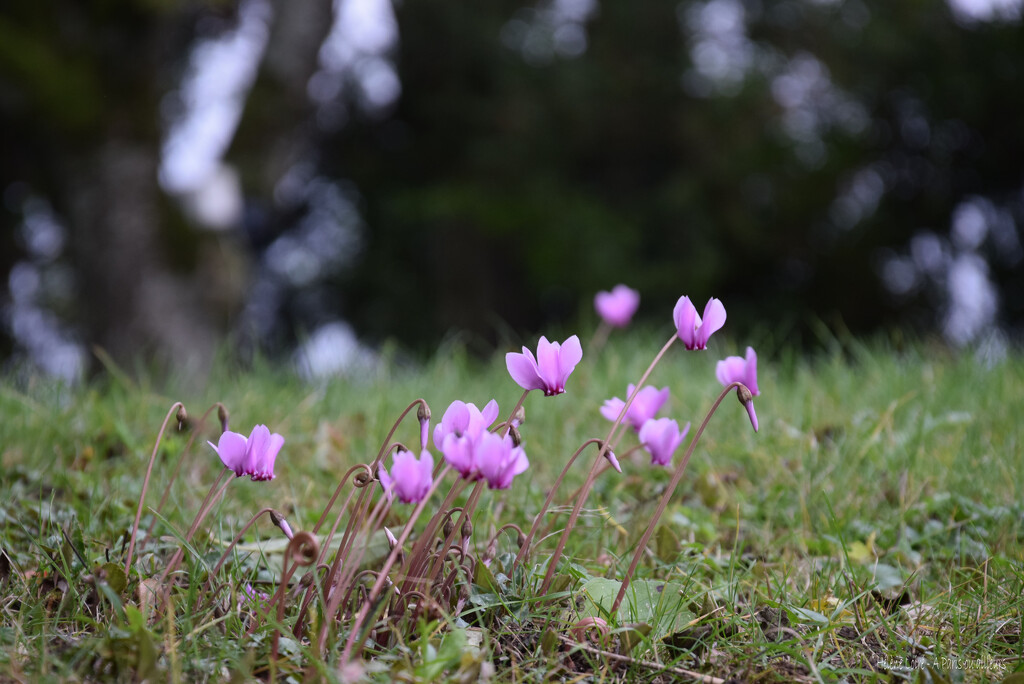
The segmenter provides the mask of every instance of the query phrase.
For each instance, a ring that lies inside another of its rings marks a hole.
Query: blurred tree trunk
[[[165,223],[157,179],[159,139],[131,139],[113,132],[69,166],[67,182],[69,221],[73,234],[74,258],[79,270],[83,328],[90,343],[104,349],[119,363],[151,355],[175,372],[204,373],[208,368],[215,342],[215,333],[194,282],[168,268],[162,229]]]

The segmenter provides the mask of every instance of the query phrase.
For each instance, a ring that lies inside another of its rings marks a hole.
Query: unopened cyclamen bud
[[[525,545],[527,540],[525,534],[520,531],[517,534],[517,544],[520,549]]]
[[[395,536],[388,527],[384,526],[384,532],[389,544],[389,548],[393,549],[397,546],[398,542]]]
[[[421,434],[421,450],[425,450],[427,447],[429,428],[429,424],[431,419],[431,413],[429,408],[425,402],[421,402],[418,406],[417,415],[420,424]]]
[[[187,411],[182,403],[178,408],[176,413],[176,417],[178,424],[178,431],[182,430],[183,426],[188,419]]]
[[[270,516],[273,523],[282,530],[282,531],[289,540],[293,539],[294,534],[288,522],[281,514],[276,511],[270,511]]]
[[[525,406],[520,405],[515,412],[512,417],[511,423],[515,428],[525,423]]]
[[[454,523],[450,517],[448,517],[443,527],[443,531],[445,538],[450,537],[454,530]]]
[[[754,407],[752,392],[744,385],[741,384],[737,386],[737,397],[740,403],[744,405],[753,428],[757,433],[759,428],[758,421]]]
[[[222,404],[218,404],[218,418],[221,424],[222,432],[227,432],[229,429],[229,413],[226,408]]]
[[[511,437],[514,446],[517,447],[521,446],[522,442],[522,438],[518,428],[513,425],[510,429],[509,433]]]
[[[604,455],[606,459],[615,470],[620,473],[622,472],[621,467],[615,455],[611,450],[607,450]]]
[[[472,536],[473,530],[473,526],[470,520],[467,518],[464,522],[461,529],[462,538],[467,539]]]

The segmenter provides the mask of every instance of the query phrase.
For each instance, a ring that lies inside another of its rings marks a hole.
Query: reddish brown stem
[[[162,437],[172,416],[178,413],[179,409],[184,411],[184,405],[180,402],[175,402],[166,415],[159,432],[151,454],[143,484],[138,506],[132,529],[125,567],[125,574],[129,575],[135,547],[138,528],[145,499],[155,460],[158,452]]]
[[[549,565],[540,589],[540,594],[544,595],[549,588],[562,553],[584,503],[596,478],[598,470],[610,446],[614,434],[621,424],[630,406],[651,373],[663,356],[678,337],[674,334],[665,344],[652,361],[625,402],[616,420],[613,424],[600,450],[599,457],[595,461],[588,474],[580,494],[575,503],[569,519],[550,560]]]
[[[653,516],[644,533],[630,566],[625,575],[619,591],[610,611],[611,615],[615,616],[638,564],[658,522],[682,477],[697,444],[712,416],[726,396],[732,389],[742,386],[742,383],[735,382],[725,387],[711,407],[694,435],[684,456],[675,470],[672,477],[661,498]]]

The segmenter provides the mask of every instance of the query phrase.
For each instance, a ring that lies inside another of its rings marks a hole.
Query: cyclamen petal
[[[477,456],[479,473],[487,480],[490,489],[507,489],[511,484],[515,476],[525,471],[530,464],[522,447],[515,446],[510,436],[502,437],[493,433],[486,433],[478,446]]]
[[[379,472],[379,478],[388,495],[393,491],[403,503],[419,503],[429,492],[433,482],[432,474],[433,458],[429,452],[423,451],[418,459],[409,451],[397,451],[392,458],[392,467],[390,475],[381,465]]]
[[[468,435],[457,436],[453,433],[445,437],[440,448],[446,462],[456,470],[464,478],[469,478],[473,476],[477,468],[474,440]]]
[[[284,438],[277,433],[272,434],[266,425],[257,425],[253,429],[248,440],[245,464],[247,469],[245,473],[250,475],[252,480],[259,481],[267,481],[275,478],[274,467],[277,455],[284,443]]]
[[[644,447],[651,455],[653,465],[665,466],[670,465],[674,452],[683,441],[690,427],[688,422],[680,432],[678,424],[675,420],[666,418],[648,420],[642,427],[639,433],[639,438]]]
[[[538,346],[537,358],[524,346],[522,354],[510,352],[506,356],[506,366],[513,380],[526,390],[540,389],[548,396],[564,393],[566,381],[582,358],[582,349],[578,336],[573,335],[563,343],[549,342],[545,337],[541,337]]]
[[[595,309],[604,322],[614,327],[623,327],[627,326],[638,307],[640,299],[639,293],[623,284],[619,284],[609,292],[602,291],[595,294]]]
[[[208,442],[218,455],[225,467],[233,471],[238,478],[245,474],[244,466],[247,448],[247,440],[245,436],[236,432],[226,431],[221,434],[217,445]]]
[[[535,359],[529,349],[523,347],[523,353],[506,353],[506,360],[507,369],[514,381],[523,388],[527,390],[540,389],[545,389],[545,383],[541,376]]]
[[[639,431],[642,425],[647,421],[655,417],[658,412],[669,398],[670,390],[666,387],[660,390],[652,386],[645,386],[637,394],[626,413],[625,420],[631,424],[635,431]],[[607,419],[614,422],[621,412],[625,402],[617,397],[605,401],[601,411],[602,415]],[[627,389],[627,397],[633,394],[635,386],[631,383]]]
[[[248,438],[238,433],[226,431],[222,434],[216,446],[209,442],[221,459],[223,464],[239,477],[246,475],[257,481],[265,481],[275,479],[274,467],[277,456],[285,441],[281,434],[273,433],[264,425],[256,425]]]
[[[757,379],[757,356],[753,348],[748,346],[745,357],[731,356],[718,362],[716,366],[716,377],[723,386],[736,382],[742,382],[750,391],[752,396],[760,396]]]
[[[706,349],[707,343],[711,335],[722,327],[726,320],[726,311],[721,301],[712,297],[705,306],[703,319],[698,315],[695,307],[687,296],[683,296],[678,300],[673,312],[673,317],[677,330],[677,335],[688,350],[701,350]]]
[[[569,376],[582,359],[582,347],[578,336],[573,335],[564,342],[561,346],[558,357],[558,374],[559,380],[558,385],[561,389],[560,391],[564,392],[564,386]]]
[[[696,333],[696,341],[698,349],[705,349],[710,336],[724,326],[727,316],[725,308],[721,301],[716,298],[711,298],[706,305],[703,313],[702,320]]]

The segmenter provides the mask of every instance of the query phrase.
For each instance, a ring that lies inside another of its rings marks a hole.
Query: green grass
[[[602,474],[570,540],[554,592],[540,597],[535,591],[558,535],[545,537],[525,569],[505,575],[515,535],[501,535],[490,573],[479,574],[461,613],[407,627],[397,644],[374,657],[366,673],[375,678],[470,680],[491,670],[499,682],[592,676],[603,681],[670,681],[685,672],[755,681],[871,680],[998,681],[1019,667],[1024,585],[1024,453],[1018,421],[1024,387],[1024,358],[1017,354],[991,365],[928,343],[897,351],[881,343],[835,342],[832,351],[807,358],[768,340],[759,345],[759,435],[752,432],[743,409],[729,396],[712,420],[642,562],[629,600],[615,619],[603,612],[672,473],[646,464],[643,452],[623,457],[623,474]],[[359,377],[307,385],[284,369],[263,365],[245,370],[221,362],[203,390],[176,390],[115,375],[72,390],[27,375],[0,383],[0,588],[0,679],[90,679],[221,680],[231,677],[300,677],[313,658],[307,643],[284,640],[281,660],[269,668],[269,627],[244,637],[248,611],[225,599],[196,612],[207,568],[243,524],[263,505],[284,511],[294,529],[310,529],[347,466],[372,460],[396,416],[417,396],[429,401],[436,421],[454,398],[482,405],[494,396],[506,413],[521,395],[499,357],[479,363],[452,347],[421,367],[390,360]],[[165,413],[176,399],[185,402],[191,421],[183,433],[166,434],[146,504],[154,507],[177,460],[185,458],[153,541],[140,556],[142,576],[158,575],[221,466],[204,440],[216,439],[215,418],[204,427],[189,455],[181,452],[200,415],[216,400],[229,407],[233,429],[245,432],[258,421],[287,437],[272,483],[234,481],[192,546],[172,613],[148,620],[139,609],[138,576],[123,590],[110,563],[121,565],[150,450]],[[522,432],[532,468],[506,492],[485,492],[473,521],[478,554],[497,527],[510,521],[526,528],[568,456],[588,437],[604,437],[610,425],[597,413],[601,403],[637,379],[669,333],[615,335],[599,356],[587,353],[560,397],[528,396]],[[673,389],[663,414],[697,425],[720,389],[714,378],[714,362],[743,348],[717,337],[707,353],[671,349],[650,382]],[[240,556],[222,572],[232,585],[273,580],[281,562],[280,532],[263,521],[245,542],[266,541],[262,551]],[[573,645],[568,626],[589,615],[611,618],[613,635],[597,644]],[[570,473],[551,521],[556,532],[565,524],[567,496],[581,484],[592,457],[586,455]],[[339,648],[333,646],[320,675],[336,680]],[[414,416],[396,434],[409,445],[419,440]],[[400,525],[412,507],[396,506],[388,523]],[[616,451],[623,456],[636,441],[629,433]]]

